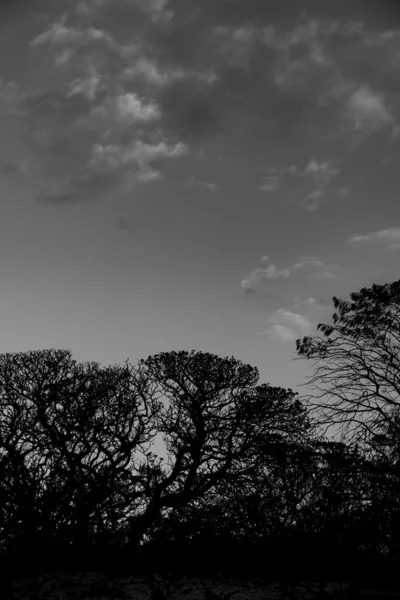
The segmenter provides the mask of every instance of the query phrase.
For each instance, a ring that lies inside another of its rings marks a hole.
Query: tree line
[[[152,569],[185,573],[220,572],[275,576],[288,568],[300,577],[354,577],[358,573],[389,577],[400,554],[400,393],[400,281],[361,289],[346,301],[333,298],[335,312],[330,324],[318,324],[319,335],[305,337],[296,343],[299,359],[314,361],[314,374],[308,384],[313,393],[302,397],[291,390],[259,383],[259,370],[238,360],[195,351],[162,352],[137,363],[104,367],[95,362],[78,363],[68,350],[46,350],[0,354],[0,557],[4,569],[17,568],[22,572],[72,568],[129,572]],[[165,459],[152,451],[156,436],[162,434],[168,455]],[[335,424],[340,428],[340,441],[327,439],[325,427]]]

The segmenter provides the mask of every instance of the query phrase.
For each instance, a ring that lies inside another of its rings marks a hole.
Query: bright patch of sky
[[[0,300],[1,353],[44,348],[69,348],[77,359],[113,364],[168,350],[194,349],[236,357],[259,368],[262,382],[298,390],[309,365],[295,360],[295,339],[314,333],[317,323],[331,319],[333,295],[344,297],[362,287],[397,280],[400,248],[399,172],[400,153],[400,9],[395,2],[373,0],[289,0],[152,0],[23,0],[3,3],[0,9],[0,246],[2,285]]]

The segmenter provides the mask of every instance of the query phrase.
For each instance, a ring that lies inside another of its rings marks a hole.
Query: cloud
[[[267,175],[264,178],[264,183],[258,187],[266,192],[274,192],[281,188],[283,178],[290,179],[294,178],[297,182],[301,179],[311,181],[313,188],[303,199],[292,202],[307,210],[313,211],[319,208],[322,203],[327,191],[333,180],[337,177],[340,172],[337,166],[338,160],[332,160],[311,158],[303,170],[299,169],[296,165],[292,165],[285,167],[272,167],[266,171]]]
[[[273,192],[279,190],[281,186],[280,180],[281,182],[281,180],[279,176],[271,176],[265,178],[264,183],[259,186],[259,190],[260,189],[267,192]]]
[[[383,93],[373,91],[368,87],[361,87],[353,92],[348,99],[345,108],[347,115],[354,123],[355,129],[365,130],[369,132],[377,130],[394,123],[394,118],[390,110],[385,101]]]
[[[307,210],[313,211],[318,209],[321,205],[326,194],[327,189],[334,178],[338,175],[340,171],[335,165],[337,161],[329,160],[323,160],[319,161],[314,158],[309,161],[304,170],[303,175],[304,176],[312,181],[314,188],[305,198],[299,201],[295,201],[296,204]]]
[[[67,97],[77,95],[81,95],[85,98],[90,101],[94,100],[99,90],[105,89],[101,82],[101,76],[93,65],[90,65],[87,72],[84,77],[77,78],[71,82],[70,86],[70,90],[67,95]]]
[[[267,328],[262,331],[259,335],[265,335],[270,339],[285,342],[293,342],[300,337],[311,334],[314,327],[321,319],[321,311],[325,311],[324,306],[312,296],[301,299],[296,297],[293,302],[288,308],[280,307],[270,313],[267,319]]]
[[[262,333],[271,339],[286,342],[293,342],[296,338],[309,334],[311,327],[311,323],[307,317],[297,312],[288,309],[280,308],[273,312],[271,316],[267,318],[268,326]]]
[[[259,284],[266,280],[275,279],[285,278],[289,277],[290,273],[288,269],[280,271],[276,269],[275,265],[271,264],[270,266],[264,269],[262,268],[258,268],[250,272],[250,273],[246,278],[242,280],[241,285],[242,289],[247,290],[251,289],[255,289]]]
[[[280,324],[272,324],[265,330],[259,333],[258,335],[266,336],[273,341],[278,341],[286,343],[289,342],[294,342],[296,339],[296,334],[287,326]]]
[[[192,186],[190,187],[199,186],[204,187],[208,189],[210,191],[214,193],[219,189],[220,189],[220,186],[214,183],[206,181],[197,180],[193,178],[192,180],[185,182],[185,185]]]
[[[391,250],[396,250],[400,249],[400,227],[391,228],[368,233],[364,234],[355,234],[348,238],[348,242],[355,244],[368,244],[381,243],[387,246]]]
[[[227,26],[219,25],[214,28],[212,32],[216,46],[216,50],[217,56],[221,56],[224,60],[225,64],[231,67],[248,70],[250,60],[254,51],[254,46],[256,41],[260,40],[261,34],[259,28],[252,26],[231,27]]]
[[[275,311],[272,318],[274,320],[284,321],[293,327],[306,331],[308,330],[310,325],[309,320],[305,316],[290,310],[284,309],[282,308]]]
[[[262,190],[268,192],[273,192],[278,190],[281,188],[282,180],[285,175],[290,175],[292,176],[298,173],[298,167],[295,165],[291,165],[287,166],[279,167],[273,166],[269,168],[270,169],[265,170],[265,175],[263,178],[263,183],[258,187]]]
[[[311,182],[313,188],[305,197],[300,200],[294,200],[293,203],[307,210],[314,211],[320,207],[333,180],[337,177],[340,172],[337,166],[338,160],[333,160],[311,158],[302,171],[297,165],[292,165],[281,167],[272,167],[265,171],[264,181],[258,188],[267,192],[273,192],[281,189],[283,181],[288,183],[292,180],[296,181],[296,188],[301,179]]]
[[[288,9],[281,0],[255,0],[226,2],[206,0],[196,4],[188,0],[76,0],[56,5],[43,31],[32,33],[31,48],[47,68],[50,56],[52,70],[43,74],[62,99],[39,115],[30,113],[30,123],[37,144],[30,147],[38,173],[42,168],[42,180],[59,177],[73,188],[95,176],[92,147],[104,147],[103,164],[118,170],[121,183],[128,180],[150,182],[162,178],[161,165],[135,159],[135,141],[156,146],[167,140],[170,146],[181,143],[198,151],[214,140],[222,140],[226,149],[233,148],[239,162],[256,130],[259,145],[286,141],[296,148],[306,132],[325,141],[333,134],[345,136],[339,126],[343,122],[363,130],[390,125],[386,115],[396,115],[395,99],[379,81],[358,76],[350,68],[370,43],[371,53],[380,57],[379,65],[386,65],[390,45],[392,77],[396,71],[395,37],[341,18],[353,12],[313,2],[312,10],[303,13],[301,0],[293,0]],[[295,165],[271,167],[258,187],[269,194],[293,184],[303,199],[297,204],[306,210],[316,210],[326,198],[336,176],[334,161],[310,156],[315,168],[307,165],[304,173]],[[155,162],[168,157],[159,154]],[[373,75],[379,75],[383,70],[375,69]],[[325,92],[325,104],[320,100]]]
[[[299,262],[295,263],[290,267],[288,268],[290,272],[300,269],[308,268],[316,269],[325,265],[324,261],[313,256],[306,255],[300,258]]]
[[[135,57],[138,50],[135,44],[116,41],[113,30],[107,31],[107,22],[101,21],[98,27],[94,26],[94,19],[90,19],[90,23],[86,27],[81,19],[73,18],[73,14],[65,13],[61,18],[50,25],[47,30],[38,35],[29,42],[34,52],[41,53],[46,62],[48,56],[53,57],[53,63],[57,70],[67,77],[72,70],[79,72],[86,63],[91,62],[98,67],[103,67],[114,80],[116,73],[124,68],[125,63]],[[66,25],[68,20],[70,24]]]
[[[101,29],[92,27],[84,29],[72,26],[67,26],[66,23],[68,17],[65,13],[60,20],[53,23],[48,29],[31,40],[30,45],[33,47],[44,45],[64,46],[69,45],[75,46],[87,44],[100,41],[105,42],[113,48],[119,48],[119,46],[108,33]]]
[[[53,44],[59,44],[74,43],[78,40],[82,41],[82,37],[86,41],[90,40],[91,35],[86,32],[79,31],[71,27],[67,27],[65,24],[68,16],[64,14],[60,21],[54,23],[44,32],[35,37],[31,42],[32,47],[50,43]]]
[[[305,276],[321,278],[335,276],[333,272],[335,265],[326,265],[324,261],[316,257],[307,255],[307,256],[300,257],[299,261],[283,269],[278,269],[273,263],[265,268],[258,268],[250,272],[248,276],[242,280],[241,285],[242,289],[246,292],[251,291],[261,291],[262,285],[271,280],[287,279],[292,276],[297,272],[301,271],[305,271]],[[261,260],[264,262],[268,262],[268,256],[264,256]]]
[[[164,178],[160,170],[156,170],[152,168],[148,165],[142,165],[137,174],[137,180],[143,183],[148,183]],[[129,190],[132,186],[128,179],[128,188]],[[134,181],[133,184],[134,186]]]
[[[313,211],[318,209],[321,205],[326,194],[325,190],[321,189],[315,189],[303,199],[295,202],[296,204],[300,206],[306,210]]]
[[[168,5],[168,0],[126,0],[126,5],[137,8],[151,15],[157,15],[164,12]],[[112,0],[85,0],[78,3],[78,12],[85,13],[92,13],[107,6],[112,4]]]
[[[314,306],[318,304],[316,299],[312,297],[310,297],[304,301],[306,305]]]
[[[332,123],[350,123],[352,129],[342,128],[342,135],[348,135],[352,132],[363,142],[371,133],[395,126],[396,120],[395,112],[399,112],[397,91],[393,95],[393,76],[400,66],[400,36],[398,31],[382,31],[366,28],[364,24],[353,20],[343,21],[328,19],[304,18],[298,20],[292,28],[287,30],[271,25],[264,28],[263,41],[266,46],[275,52],[275,58],[272,62],[271,69],[275,86],[288,93],[295,93],[307,100],[308,105],[315,108],[314,115],[322,114]],[[392,107],[388,104],[392,97]]]
[[[188,146],[176,139],[171,131],[165,136],[162,124],[162,111],[156,99],[137,91],[125,90],[119,83],[90,53],[82,63],[70,65],[68,74],[80,74],[51,89],[21,94],[14,84],[0,82],[0,114],[14,114],[19,117],[25,145],[25,153],[21,160],[25,167],[16,169],[15,173],[23,182],[27,183],[40,200],[49,204],[70,204],[89,199],[111,190],[127,192],[138,183],[148,184],[162,178],[161,164],[166,160],[179,158],[189,151]],[[82,31],[76,27],[66,27],[63,20],[56,26],[51,27],[43,37],[35,38],[33,46],[47,43],[59,45],[81,40]],[[89,37],[98,38],[96,29],[92,28]]]
[[[297,165],[288,165],[290,166],[282,167],[272,167],[268,169],[268,173],[272,174],[283,175],[288,174],[293,175],[297,173],[298,173],[299,169],[298,169]]]
[[[281,89],[288,91],[305,91],[310,85],[314,85],[328,76],[334,67],[334,62],[327,52],[324,38],[331,35],[333,30],[333,24],[316,20],[304,21],[298,22],[291,30],[283,32],[270,25],[264,28],[263,35],[263,41],[266,46],[276,51],[276,58],[273,68],[273,80],[275,85]]]
[[[25,131],[26,152],[19,167],[15,170],[15,174],[22,182],[26,183],[42,202],[53,205],[72,204],[93,199],[112,190],[127,193],[138,183],[148,184],[162,178],[161,164],[166,160],[177,159],[188,152],[188,147],[181,142],[165,142],[161,132],[153,132],[153,142],[145,142],[145,133],[137,130],[138,125],[142,127],[160,119],[156,105],[152,103],[147,104],[136,95],[121,94],[113,98],[108,93],[103,102],[97,102],[97,94],[91,93],[90,88],[80,88],[75,84],[65,93],[47,92],[26,94],[23,98],[19,96],[17,105]],[[134,138],[134,142],[128,141],[127,134]]]
[[[396,119],[392,108],[388,103],[388,98],[392,97],[395,104],[395,98],[392,93],[389,93],[382,89],[381,90],[373,89],[373,84],[361,84],[355,80],[346,79],[340,72],[334,80],[329,89],[327,89],[321,97],[321,103],[330,102],[331,99],[338,103],[339,113],[342,123],[350,125],[350,131],[362,141],[366,139],[373,133],[386,130],[390,130],[392,139],[394,139],[396,134]]]
[[[163,67],[159,65],[153,60],[150,60],[148,57],[142,56],[137,58],[134,62],[123,71],[122,75],[126,80],[142,77],[149,83],[158,86],[164,86],[184,78],[188,75],[185,70],[175,67]]]
[[[147,163],[160,158],[176,158],[184,155],[189,151],[185,144],[179,142],[170,146],[164,142],[160,142],[156,144],[145,143],[140,140],[129,146],[110,145],[106,146],[97,143],[93,148],[93,161],[99,163],[103,162],[107,163],[113,167],[121,166],[127,163]]]
[[[304,171],[304,175],[310,176],[313,181],[315,186],[319,189],[323,189],[327,187],[330,183],[334,177],[336,177],[339,171],[334,165],[334,161],[330,161],[326,160],[322,161],[318,161],[314,158],[309,161]]]
[[[135,92],[122,94],[115,99],[116,107],[116,112],[118,117],[127,121],[140,121],[144,122],[156,120],[161,117],[161,111],[154,101],[146,103],[141,99],[138,96]]]

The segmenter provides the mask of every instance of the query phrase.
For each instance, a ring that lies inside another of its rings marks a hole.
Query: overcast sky
[[[305,361],[295,361],[295,339],[314,332],[316,324],[332,317],[332,295],[343,297],[373,283],[385,283],[399,278],[400,232],[399,206],[400,128],[400,10],[397,2],[386,0],[104,0],[3,0],[0,10],[0,324],[0,353],[49,348],[70,349],[78,360],[111,364],[137,360],[164,350],[195,349],[238,358],[259,368],[262,382],[294,388],[304,379]]]

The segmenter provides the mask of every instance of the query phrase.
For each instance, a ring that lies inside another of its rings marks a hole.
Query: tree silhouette
[[[333,297],[333,303],[336,310],[331,324],[319,324],[318,329],[324,337],[306,337],[296,342],[299,357],[314,360],[315,372],[307,384],[314,393],[302,398],[305,405],[318,413],[317,421],[320,426],[337,424],[344,440],[352,445],[360,444],[369,460],[368,467],[368,497],[363,506],[358,508],[358,516],[354,516],[354,525],[358,520],[363,531],[364,545],[377,551],[395,553],[399,547],[400,529],[399,523],[400,461],[400,421],[399,416],[400,402],[400,281],[361,289],[359,293],[352,293],[350,302]]]
[[[388,547],[392,556],[396,555],[400,519],[395,510],[395,432],[381,430],[383,442],[392,441],[391,450],[367,458],[358,447],[327,440],[315,430],[318,423],[293,391],[258,383],[258,370],[237,360],[194,351],[160,353],[132,365],[102,368],[96,363],[76,363],[68,350],[49,350],[0,355],[0,541],[7,573],[11,565],[24,564],[33,572],[72,568],[114,571],[166,570],[252,573],[285,579],[288,569],[294,578],[319,576],[321,590],[328,575],[354,565],[360,549],[368,553],[375,559]],[[166,461],[151,449],[156,435],[162,433],[167,451]]]
[[[161,519],[166,510],[186,507],[189,503],[201,498],[218,484],[224,485],[234,476],[237,481],[253,472],[259,460],[258,448],[260,440],[276,434],[304,437],[312,428],[305,411],[292,391],[265,385],[257,385],[259,374],[256,368],[244,364],[232,357],[223,359],[208,353],[182,351],[157,354],[140,363],[140,376],[153,391],[158,402],[161,397],[169,403],[168,408],[163,408],[155,417],[156,429],[163,434],[168,454],[168,469],[155,484],[151,498],[138,526],[138,520],[134,520],[135,536],[142,536],[148,528]],[[131,540],[135,537],[132,530]]]
[[[390,430],[398,439],[400,431],[398,419],[394,418],[400,406],[400,280],[393,283],[363,288],[357,293],[352,293],[350,302],[333,297],[335,311],[332,324],[319,324],[317,328],[324,336],[305,337],[296,341],[297,352],[301,358],[313,359],[316,373],[305,383],[316,393],[302,398],[306,406],[317,411],[320,425],[339,425],[343,438],[352,443],[359,442],[377,453],[376,436]]]
[[[203,498],[215,488],[235,479],[239,481],[255,472],[260,459],[258,448],[261,440],[276,435],[302,439],[312,428],[304,409],[292,391],[258,384],[258,370],[233,358],[224,359],[210,354],[191,352],[162,353],[142,361],[135,367],[128,365],[102,368],[96,363],[78,364],[67,350],[47,350],[32,352],[0,355],[0,432],[1,470],[0,495],[2,499],[0,531],[2,545],[10,551],[23,548],[26,557],[34,555],[38,547],[47,548],[50,555],[60,548],[70,547],[72,554],[88,554],[96,548],[113,545],[133,550],[154,531],[168,511],[181,509]],[[168,452],[168,463],[149,450],[157,432],[163,434]]]
[[[96,529],[99,536],[109,534],[126,510],[128,497],[131,511],[146,496],[145,482],[133,459],[133,452],[145,453],[155,434],[152,421],[160,407],[151,398],[151,394],[144,395],[143,382],[136,381],[134,372],[129,366],[101,368],[95,363],[79,364],[72,359],[69,351],[46,350],[26,353],[0,355],[0,390],[1,494],[10,501],[3,503],[0,527],[2,545],[14,544],[25,547],[28,554],[40,543],[46,545],[63,539],[63,544],[84,543]]]

